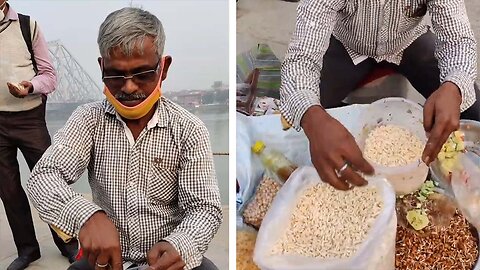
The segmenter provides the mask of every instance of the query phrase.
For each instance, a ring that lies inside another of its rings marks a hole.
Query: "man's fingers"
[[[443,123],[443,122],[438,121],[434,126],[433,128],[422,155],[422,160],[428,165],[435,159],[443,144],[442,139],[444,137],[444,133],[445,127]]]
[[[335,188],[341,190],[347,190],[349,189],[349,185],[344,181],[338,178],[335,172],[334,168],[328,166],[322,165],[318,166],[314,165],[319,175],[323,181],[328,183],[334,187]]]
[[[349,145],[342,155],[344,159],[345,160],[350,162],[354,169],[364,173],[368,175],[372,175],[374,173],[374,169],[370,163],[364,158],[362,153],[360,149],[354,140],[353,142],[349,144]]]
[[[156,263],[162,254],[163,251],[158,248],[152,248],[147,254],[147,262],[149,265],[153,265],[156,264]]]
[[[434,103],[430,102],[430,99],[427,99],[423,109],[423,121],[424,129],[426,132],[430,132],[432,129],[434,122],[434,112],[435,106],[434,108]]]
[[[91,251],[85,254],[84,256],[88,256],[87,259],[88,257],[88,261],[90,265],[90,266],[95,267],[98,254],[98,253],[91,250]]]
[[[95,270],[104,270],[109,269],[109,264],[110,258],[109,254],[105,252],[101,252],[96,258],[94,262],[94,264]]]
[[[117,250],[111,255],[110,264],[113,270],[122,270],[123,268],[123,262],[121,254],[122,253],[118,250]]]
[[[177,261],[181,260],[180,256],[177,254],[172,254],[168,252],[164,252],[156,262],[155,264],[151,265],[150,264],[150,269],[155,270],[162,270],[167,269],[171,266],[175,264]]]
[[[186,264],[182,261],[179,261],[177,262],[168,268],[167,270],[180,270],[184,269],[185,265]]]

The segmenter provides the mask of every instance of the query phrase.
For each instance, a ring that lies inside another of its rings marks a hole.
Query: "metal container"
[[[475,121],[471,120],[460,120],[460,129],[465,135],[465,144],[467,152],[467,156],[477,165],[480,166],[480,122]],[[441,172],[438,160],[435,160],[430,166],[430,171],[432,179],[438,182],[441,188],[445,191],[448,196],[454,197],[452,189],[450,183],[450,179]],[[477,262],[473,270],[480,270],[480,263],[477,258]],[[480,238],[480,232],[474,232],[479,235],[479,240]],[[479,255],[480,253],[480,241],[479,242]]]
[[[460,120],[460,131],[464,132],[465,136],[465,146],[467,151],[466,155],[478,166],[480,166],[480,122],[475,121],[471,120]],[[453,197],[453,192],[450,183],[450,179],[441,172],[440,167],[438,160],[436,160],[430,164],[430,171],[432,179],[439,183],[440,186],[448,195]]]

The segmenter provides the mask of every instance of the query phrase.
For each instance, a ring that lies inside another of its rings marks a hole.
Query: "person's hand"
[[[82,227],[79,233],[79,239],[81,247],[84,253],[83,256],[87,257],[90,265],[96,269],[94,270],[103,270],[108,269],[119,270],[123,270],[123,263],[121,254],[119,233],[113,223],[104,212],[97,212],[92,215]]]
[[[428,165],[434,160],[435,160],[439,152],[451,133],[459,128],[460,112],[460,107],[462,100],[461,94],[458,88],[454,83],[446,82],[427,99],[424,106],[424,128],[428,135],[429,134],[427,143],[422,155],[422,160]]]
[[[310,152],[312,162],[322,180],[341,190],[345,190],[349,189],[350,185],[361,186],[368,183],[356,171],[362,172],[366,174],[372,174],[374,171],[373,167],[365,160],[354,138],[342,124],[328,114],[324,109],[319,106],[312,106],[307,111],[302,118],[301,125],[310,142]],[[346,163],[347,167],[343,169]]]
[[[153,246],[147,253],[147,261],[149,266],[148,270],[181,270],[184,268],[185,264],[180,255],[173,246],[169,243],[165,241],[161,241]]]
[[[10,93],[14,96],[18,98],[23,98],[33,91],[33,86],[31,82],[25,81],[23,81],[17,85],[7,82],[7,85]]]

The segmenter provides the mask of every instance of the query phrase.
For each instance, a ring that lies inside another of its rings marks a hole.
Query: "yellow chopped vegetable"
[[[417,231],[422,229],[429,225],[429,221],[428,216],[424,212],[419,209],[414,209],[407,212],[407,220],[410,225]]]

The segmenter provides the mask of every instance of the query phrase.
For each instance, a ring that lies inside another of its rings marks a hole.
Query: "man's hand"
[[[169,243],[165,241],[161,241],[152,247],[147,254],[147,261],[150,267],[147,269],[152,270],[181,270],[184,268],[185,264],[180,255],[173,246]]]
[[[97,212],[92,215],[82,227],[79,233],[79,240],[85,256],[87,257],[90,264],[96,270],[104,270],[109,269],[118,270],[122,270],[123,264],[121,253],[119,234],[114,224],[107,216],[104,212]]]
[[[319,106],[313,106],[307,110],[302,119],[301,125],[310,142],[310,152],[312,162],[322,180],[341,190],[345,190],[349,189],[349,183],[357,186],[361,186],[368,183],[355,171],[357,170],[367,174],[372,174],[374,171],[373,167],[364,159],[362,154],[352,135],[348,131],[348,130]],[[347,162],[349,166],[338,175],[337,173]]]
[[[31,82],[25,81],[23,81],[17,85],[10,83],[7,82],[7,85],[11,94],[16,97],[19,98],[23,98],[33,91],[33,86]]]
[[[459,128],[460,112],[460,107],[462,100],[461,94],[458,88],[454,83],[446,82],[441,85],[427,100],[424,107],[424,128],[427,133],[429,133],[428,140],[422,155],[422,159],[427,165],[434,160],[435,160],[442,146],[446,141],[451,133]]]

